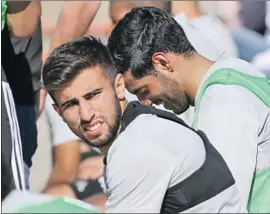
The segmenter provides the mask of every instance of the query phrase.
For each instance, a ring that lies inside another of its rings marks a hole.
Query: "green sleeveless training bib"
[[[197,98],[195,102],[195,115],[192,127],[197,129],[198,115],[201,101],[205,92],[208,87],[214,84],[229,85],[239,85],[247,89],[256,95],[264,104],[270,108],[270,81],[265,77],[258,77],[254,76],[244,73],[238,71],[230,68],[226,68],[224,69],[220,69],[215,72],[207,79],[199,93]],[[255,173],[253,179],[248,206],[248,211],[252,213],[270,213],[270,167],[262,171]]]
[[[3,30],[5,23],[6,19],[7,5],[7,1],[1,1],[1,30]]]

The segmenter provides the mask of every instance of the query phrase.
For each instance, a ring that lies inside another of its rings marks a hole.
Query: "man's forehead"
[[[141,79],[134,78],[130,70],[129,70],[123,74],[125,82],[125,85],[128,91],[132,93],[136,90],[144,86],[144,78],[139,78]]]
[[[74,98],[82,97],[86,94],[99,88],[106,87],[106,83],[110,82],[109,81],[108,78],[104,73],[99,67],[95,67],[97,68],[92,68],[86,69],[79,74],[70,82],[64,86],[58,89],[55,93],[55,95],[57,99],[61,103]]]
[[[123,73],[124,81],[125,79],[125,84],[127,84],[129,86],[133,86],[136,82],[136,81],[132,74],[130,70],[128,70],[128,71]]]

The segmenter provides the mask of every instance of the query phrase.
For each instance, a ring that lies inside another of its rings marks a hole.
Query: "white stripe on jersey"
[[[8,83],[2,82],[4,99],[5,104],[9,121],[10,125],[11,136],[12,142],[11,163],[13,176],[16,189],[25,190],[24,176],[23,165],[23,161],[22,150],[20,133],[19,128],[16,111],[12,93],[10,87]]]

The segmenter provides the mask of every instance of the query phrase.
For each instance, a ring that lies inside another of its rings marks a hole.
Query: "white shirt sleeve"
[[[163,149],[157,146],[151,146],[151,143],[145,142],[143,148],[140,146],[127,146],[115,149],[114,151],[108,159],[108,163],[106,171],[106,179],[108,200],[107,203],[107,213],[160,213],[160,211],[164,195],[169,185],[170,180],[174,165],[172,161],[172,157]]]
[[[207,135],[210,141],[221,154],[228,165],[236,181],[236,185],[239,191],[243,203],[247,204],[251,185],[253,176],[255,170],[257,150],[258,134],[256,119],[245,107],[245,106],[237,102],[230,100],[224,96],[216,96],[210,97],[206,96],[202,101],[199,114],[198,129],[203,130]]]

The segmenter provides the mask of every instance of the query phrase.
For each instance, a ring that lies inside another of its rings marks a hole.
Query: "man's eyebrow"
[[[74,98],[71,99],[66,101],[59,106],[64,107],[68,104],[76,101],[76,99]]]
[[[90,96],[92,96],[96,94],[97,93],[102,91],[102,88],[100,88],[90,91],[83,95],[83,97]]]
[[[97,93],[102,91],[102,88],[99,88],[88,92],[83,95],[83,97],[92,96],[96,94]],[[66,105],[77,101],[75,100],[77,99],[73,98],[69,100],[68,100],[61,104],[60,105],[61,107],[65,107]]]

